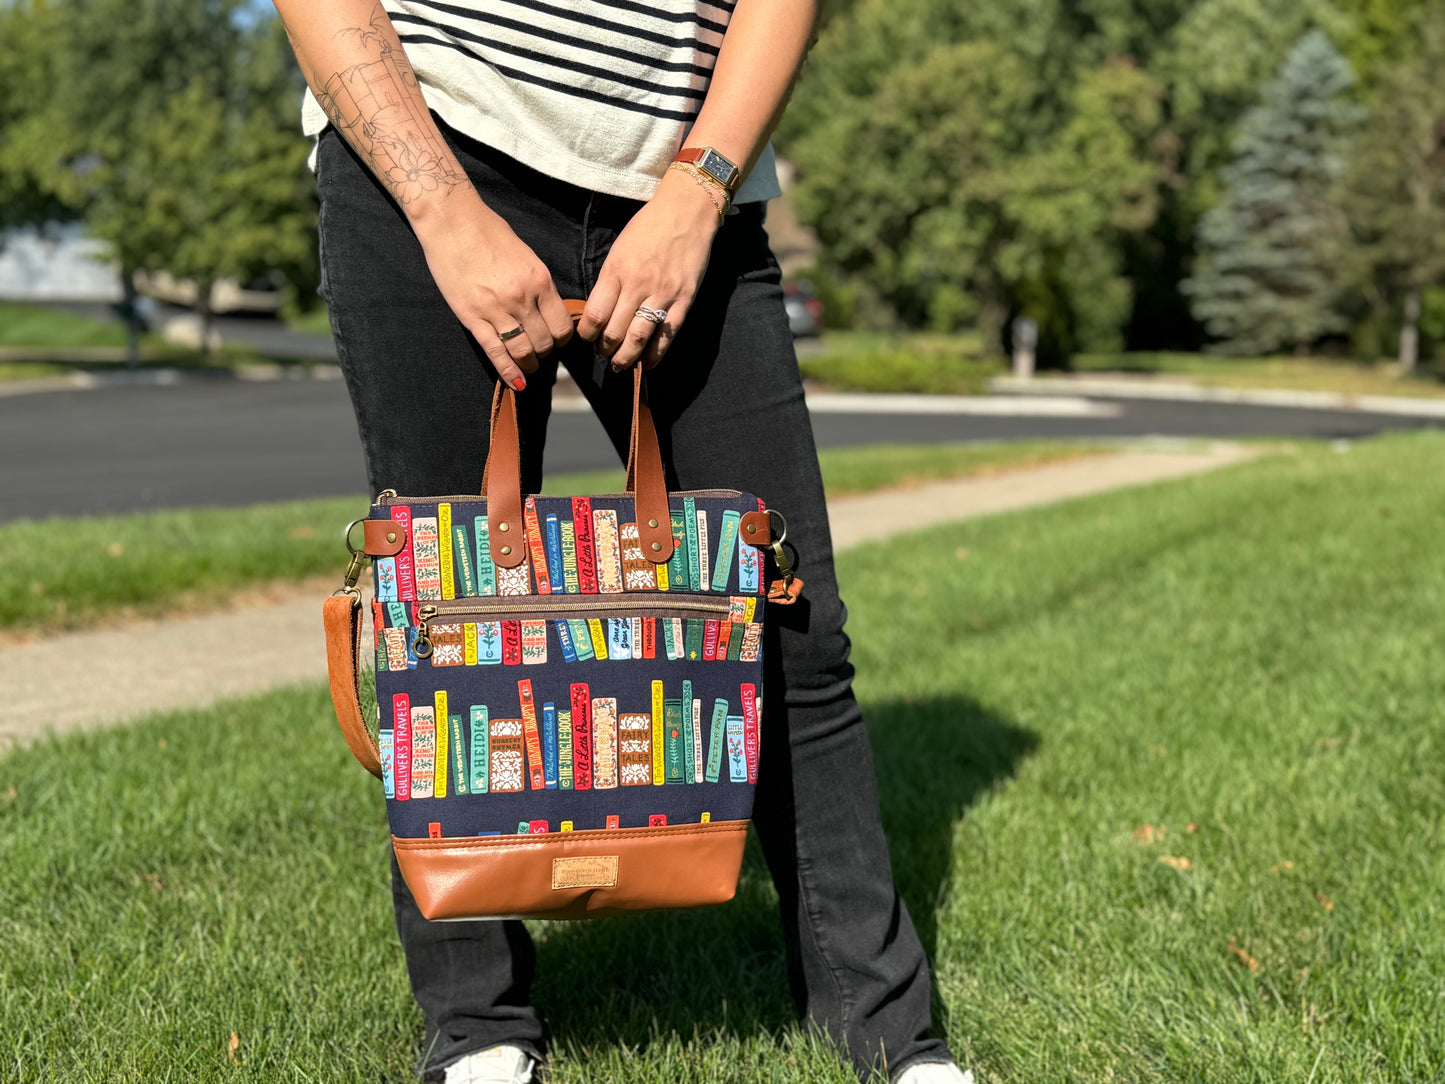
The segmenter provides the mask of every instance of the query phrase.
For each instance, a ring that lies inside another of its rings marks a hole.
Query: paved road
[[[339,381],[211,382],[158,387],[121,387],[0,397],[0,520],[205,504],[242,504],[263,500],[363,492],[366,488],[357,434],[343,384]],[[1110,416],[1059,417],[816,413],[813,420],[818,444],[830,447],[879,443],[1161,436],[1231,437],[1261,435],[1332,438],[1353,437],[1444,422],[1359,413],[1139,400],[1111,400],[1119,409]],[[586,413],[555,413],[546,458],[550,472],[581,470],[613,462],[611,449],[596,421]]]

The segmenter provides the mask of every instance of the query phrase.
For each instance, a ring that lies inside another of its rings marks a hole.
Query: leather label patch
[[[606,856],[554,857],[552,868],[552,890],[600,887],[612,887],[617,885],[619,856]]]

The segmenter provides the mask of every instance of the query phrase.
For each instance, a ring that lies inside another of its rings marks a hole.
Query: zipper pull
[[[433,605],[424,605],[419,608],[418,613],[419,623],[417,627],[417,633],[413,648],[415,655],[420,659],[429,658],[433,651],[433,646],[429,636],[429,622],[437,616],[438,608]]]

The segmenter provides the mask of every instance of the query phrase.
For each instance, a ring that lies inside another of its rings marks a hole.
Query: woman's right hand
[[[536,370],[538,359],[571,338],[574,326],[545,265],[500,216],[493,212],[470,186],[458,186],[441,198],[418,200],[407,208],[432,274],[448,305],[490,358],[502,380],[519,392],[525,387],[525,374]],[[502,334],[521,327],[522,333],[503,341]]]

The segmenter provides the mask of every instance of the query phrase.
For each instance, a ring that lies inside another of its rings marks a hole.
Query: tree
[[[1384,74],[1372,98],[1368,120],[1351,143],[1349,168],[1339,194],[1355,238],[1349,270],[1353,281],[1365,297],[1379,325],[1399,312],[1398,360],[1403,371],[1413,371],[1419,357],[1419,337],[1423,298],[1430,286],[1445,285],[1445,127],[1445,14],[1436,11],[1421,15],[1410,38],[1418,44],[1415,52]]]
[[[245,277],[272,267],[314,284],[314,196],[295,114],[302,90],[277,19],[257,17],[239,0],[33,0],[0,7],[0,184],[5,220],[41,225],[52,219],[83,219],[91,232],[109,241],[130,310],[134,309],[134,273],[142,269],[165,270],[204,286],[220,275]],[[137,327],[131,321],[132,358],[136,357]]]
[[[1344,96],[1355,81],[1348,63],[1322,31],[1311,30],[1291,49],[1275,78],[1261,89],[1261,103],[1245,115],[1233,144],[1235,160],[1220,173],[1225,189],[1219,204],[1201,218],[1197,234],[1200,257],[1197,273],[1185,284],[1196,316],[1216,339],[1218,351],[1240,354],[1266,353],[1289,347],[1301,350],[1349,325],[1338,307],[1340,291],[1335,270],[1348,239],[1347,225],[1333,201],[1334,189],[1344,169],[1343,142],[1358,116]]]
[[[311,234],[314,222],[305,203],[297,198],[297,177],[305,174],[306,146],[292,134],[276,131],[263,116],[236,115],[199,80],[166,102],[155,122],[138,128],[125,154],[103,164],[97,171],[98,194],[86,218],[94,233],[110,243],[130,275],[139,270],[162,271],[195,283],[204,344],[209,342],[211,292],[217,280],[228,277],[244,281],[272,268],[303,263],[312,247]]]
[[[783,139],[800,172],[797,195],[801,216],[819,232],[826,269],[864,284],[904,323],[947,329],[977,323],[991,352],[1002,352],[1009,317],[1031,314],[1043,327],[1042,357],[1063,358],[1076,348],[1114,348],[1131,300],[1131,286],[1119,273],[1117,233],[1146,227],[1155,212],[1160,167],[1161,92],[1156,82],[1126,58],[1072,70],[1062,17],[1031,28],[1023,12],[948,6],[953,34],[979,38],[942,44],[922,0],[894,8],[867,1],[834,33],[809,77],[817,80]]]

